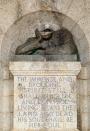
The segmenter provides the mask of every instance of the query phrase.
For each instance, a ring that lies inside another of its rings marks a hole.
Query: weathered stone
[[[25,41],[31,34],[31,37],[34,36],[34,32],[30,31],[37,27],[41,27],[40,26],[39,22],[43,23],[48,24],[54,28],[55,29],[61,28],[63,26],[72,32],[72,28],[74,31],[74,33],[75,43],[77,45],[81,59],[82,64],[85,64],[85,68],[88,65],[88,68],[83,75],[83,72],[81,76],[82,81],[83,81],[84,78],[87,82],[80,82],[79,87],[83,87],[81,91],[80,90],[80,94],[84,95],[84,94],[89,97],[90,93],[89,89],[90,85],[89,79],[90,77],[90,65],[87,63],[90,62],[90,0],[49,0],[44,4],[46,0],[0,0],[0,29],[1,27],[0,34],[0,79],[10,79],[9,75],[8,64],[6,68],[3,67],[3,62],[5,63],[11,61],[9,60],[14,60],[14,52],[16,48],[16,47],[25,42]],[[82,117],[82,112],[79,119],[78,117],[78,120],[82,119],[80,124],[82,131],[90,131],[90,113],[86,114]],[[2,80],[3,81],[0,80],[0,108],[1,110],[3,101],[2,98],[2,94],[7,95],[11,94],[11,93],[8,82],[6,82],[3,86],[4,81]],[[58,18],[59,22],[55,22],[49,15],[49,19],[45,17],[45,14],[41,15],[36,11],[41,10],[44,10],[42,9],[47,10],[56,11],[55,19],[57,19]],[[11,131],[10,125],[7,121],[9,120],[5,119],[4,119],[2,123],[1,121],[3,117],[1,115],[0,120],[0,131]],[[57,13],[61,13],[66,15],[63,18],[63,22],[61,22],[62,17],[57,17]],[[90,107],[89,102],[90,104],[90,98],[88,98],[87,105],[88,103],[88,108]],[[88,121],[84,122],[84,117],[88,117]],[[34,14],[31,13],[33,12],[37,12],[37,14],[39,14],[38,17]],[[7,122],[8,126],[4,127],[4,123],[6,124]],[[24,17],[29,15],[26,14],[30,14],[31,17]],[[80,38],[79,42],[75,39]],[[84,33],[85,36],[81,35]],[[22,17],[23,19],[18,19]],[[13,26],[16,26],[14,28],[13,30]],[[87,88],[88,86],[88,92],[87,90],[86,92]],[[31,20],[33,21],[31,23],[30,19]],[[78,105],[81,106],[81,103]],[[40,17],[42,18],[40,21]],[[20,21],[19,25],[18,21]],[[34,20],[36,23],[35,25]],[[35,20],[32,19],[34,19],[35,16]],[[79,37],[83,36],[82,37],[82,38]],[[80,28],[77,27],[79,26]],[[10,114],[9,117],[10,119]],[[12,124],[12,119],[11,122]]]
[[[13,113],[0,113],[0,119],[1,117],[0,122],[1,126],[0,127],[2,130],[6,131],[10,130],[8,131],[12,130],[13,126]]]
[[[68,129],[73,131],[78,128],[77,127],[77,109],[76,96],[77,92],[75,84],[76,82],[76,75],[79,73],[80,69],[80,63],[76,62],[77,63],[71,62],[20,62],[14,62],[10,63],[10,69],[14,76],[14,129],[17,130],[25,130],[36,129],[38,130],[42,128],[48,129],[53,130],[53,129],[57,130],[58,129],[63,130]]]
[[[3,96],[2,98],[3,104],[2,102],[2,107],[0,108],[0,112],[3,113],[8,113],[6,114],[10,113],[13,113],[13,109],[14,105],[13,100],[14,102],[14,97],[12,96],[5,96],[7,97]]]

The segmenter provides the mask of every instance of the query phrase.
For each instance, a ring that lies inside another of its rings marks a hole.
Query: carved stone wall
[[[52,17],[53,13],[49,12],[46,14],[49,14],[44,17],[43,22],[47,25],[51,25],[55,29],[59,28],[62,26],[67,28],[73,34],[77,47],[79,51],[79,55],[81,56],[82,70],[80,74],[78,79],[79,79],[78,83],[79,89],[78,99],[79,101],[78,105],[80,105],[79,109],[81,120],[80,127],[82,131],[89,131],[90,129],[90,109],[89,111],[90,105],[90,88],[89,90],[90,84],[90,52],[90,1],[88,0],[85,1],[81,0],[48,0],[50,1],[44,0],[0,0],[0,101],[1,105],[0,110],[1,119],[0,120],[0,130],[3,131],[11,131],[11,129],[13,125],[12,121],[13,113],[13,81],[11,77],[10,73],[8,69],[9,65],[8,66],[9,61],[13,60],[14,56],[14,52],[17,46],[24,42],[29,37],[34,35],[33,30],[33,28],[40,27],[40,20],[38,23],[39,18],[42,22],[41,15],[43,11],[53,11],[57,12],[54,18]],[[47,22],[44,21],[44,19],[47,19]],[[55,21],[57,17],[58,21]],[[48,16],[50,17],[48,20]],[[31,22],[31,18],[33,18],[32,20]]]

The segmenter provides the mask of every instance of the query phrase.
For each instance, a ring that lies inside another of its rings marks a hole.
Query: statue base
[[[38,55],[15,55],[14,61],[77,61],[77,55],[75,54],[73,55],[44,55],[46,56]],[[13,61],[13,60],[12,59],[12,61]]]
[[[21,131],[79,131],[78,129],[29,129],[27,130],[23,130]],[[13,131],[20,131],[22,130],[20,128],[20,130],[16,129],[11,130]]]
[[[78,131],[77,128],[77,101],[76,103],[77,97],[76,77],[80,71],[81,67],[80,63],[78,62],[48,62],[44,61],[46,62],[11,62],[10,65],[10,70],[11,72],[14,76],[14,113],[13,117],[14,121],[13,126],[14,130],[12,131]]]

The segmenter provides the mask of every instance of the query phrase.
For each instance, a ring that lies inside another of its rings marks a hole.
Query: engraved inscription
[[[14,121],[20,128],[24,127],[25,129],[40,128],[68,128],[68,126],[72,126],[70,127],[77,126],[75,125],[76,121],[76,103],[76,94],[75,81],[75,77],[67,76],[16,76],[15,79],[16,84],[15,85],[15,102],[14,113],[15,111]]]

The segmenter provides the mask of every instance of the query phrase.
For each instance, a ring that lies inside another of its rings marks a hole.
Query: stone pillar
[[[13,88],[14,90],[14,85],[13,85],[14,83],[12,78],[11,80],[9,74],[9,70],[8,66],[4,68],[4,65],[2,69],[2,75],[1,73],[2,79],[0,81],[0,95],[1,99],[0,100],[1,102],[0,107],[1,105],[0,110],[0,131],[11,131],[11,130],[13,126],[13,103],[14,105],[13,99],[14,95],[14,91]]]
[[[90,121],[90,105],[89,107],[90,103],[89,105],[90,101],[90,74],[89,76],[90,72],[90,63],[88,63],[82,67],[81,72],[80,72],[78,77],[79,83],[78,88],[79,86],[79,98],[80,110],[81,124],[80,122],[81,126],[81,130],[84,131],[89,131],[90,129],[89,125]]]
[[[12,130],[17,131],[28,131],[26,130],[33,131],[42,131],[40,130],[49,131],[74,131],[78,130],[77,127],[77,92],[76,81],[76,77],[80,71],[81,66],[79,62],[11,62],[10,65],[10,70],[14,76],[14,122],[13,124],[14,126]]]

